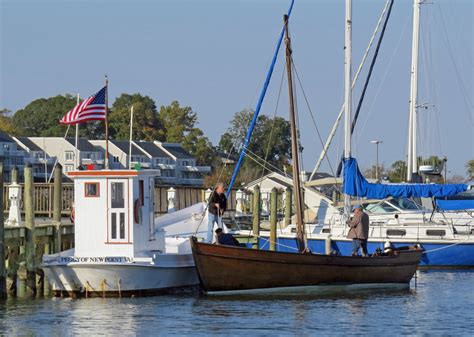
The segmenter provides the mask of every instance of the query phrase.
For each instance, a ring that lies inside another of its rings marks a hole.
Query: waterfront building
[[[3,164],[4,170],[4,182],[10,182],[11,178],[11,173],[12,169],[16,166],[22,174],[24,166],[24,162],[25,152],[17,147],[18,145],[15,140],[4,132],[0,132],[0,160]]]
[[[130,162],[130,142],[121,140],[109,140],[109,165],[110,169],[128,169]],[[151,161],[149,155],[146,153],[132,141],[131,154],[131,167],[133,168],[137,165],[142,168],[151,168]],[[105,140],[91,140],[90,143],[94,145],[98,150],[102,152],[103,157],[105,158],[106,142]]]
[[[35,180],[41,182],[47,182],[52,171],[55,159],[47,154],[44,150],[33,142],[27,137],[14,137],[13,135],[12,139],[14,139],[19,147],[25,152],[24,161],[24,165],[31,164],[33,169],[33,175]]]

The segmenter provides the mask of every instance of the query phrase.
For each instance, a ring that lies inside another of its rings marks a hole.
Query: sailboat
[[[191,241],[192,252],[201,286],[206,293],[227,294],[237,292],[297,291],[315,287],[328,286],[356,287],[395,286],[408,287],[422,256],[422,250],[417,247],[407,247],[403,250],[397,250],[392,254],[373,257],[337,256],[311,253],[307,246],[304,230],[299,160],[299,146],[295,115],[292,73],[292,56],[291,41],[288,30],[288,22],[292,6],[284,18],[284,26],[279,41],[285,34],[287,79],[288,79],[292,149],[293,181],[295,192],[296,216],[298,252],[294,253],[261,250],[248,248],[212,244],[200,242],[194,236]],[[350,100],[351,20],[351,0],[346,0],[346,104],[346,128],[350,123]],[[350,137],[346,141],[346,156],[350,158]],[[349,196],[345,197],[349,202]],[[348,214],[350,208],[346,208]]]

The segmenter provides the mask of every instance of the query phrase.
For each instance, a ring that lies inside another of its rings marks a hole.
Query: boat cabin
[[[159,171],[151,170],[90,170],[86,171],[74,171],[67,174],[74,180],[75,218],[75,257],[118,257],[126,259],[149,256],[150,251],[163,251],[165,247],[164,233],[155,230],[154,217],[154,191],[155,177],[159,176]]]

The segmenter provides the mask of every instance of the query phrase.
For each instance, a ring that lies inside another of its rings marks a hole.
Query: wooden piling
[[[270,202],[270,250],[274,251],[276,248],[276,241],[277,219],[277,207],[278,197],[277,188],[273,187],[271,191]]]
[[[253,249],[258,249],[258,241],[260,225],[260,204],[261,200],[260,195],[260,188],[257,184],[254,188],[253,197],[253,234],[255,241],[253,245]]]
[[[0,299],[6,298],[6,281],[5,274],[6,276],[5,259],[5,235],[4,224],[3,201],[3,182],[4,176],[3,163],[0,162]]]
[[[285,195],[285,226],[287,226],[291,223],[292,209],[292,192],[291,188],[286,188]]]
[[[36,296],[36,272],[35,249],[35,240],[34,205],[34,194],[33,171],[31,164],[28,164],[25,168],[24,174],[25,180],[24,198],[25,218],[25,253],[26,275],[26,296]]]
[[[55,241],[54,250],[56,253],[61,251],[61,240],[62,242],[61,234],[62,236],[61,228],[61,224],[62,194],[62,166],[59,164],[57,164],[54,170],[54,177],[53,210],[53,223],[55,226]]]

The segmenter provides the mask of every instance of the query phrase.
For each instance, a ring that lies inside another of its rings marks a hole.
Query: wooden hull
[[[393,256],[373,257],[368,258],[360,257],[302,254],[250,249],[246,248],[202,243],[193,238],[191,242],[194,260],[202,288],[207,292],[236,291],[242,290],[332,285],[408,284],[413,277],[422,256],[422,250],[417,249],[402,251]]]

